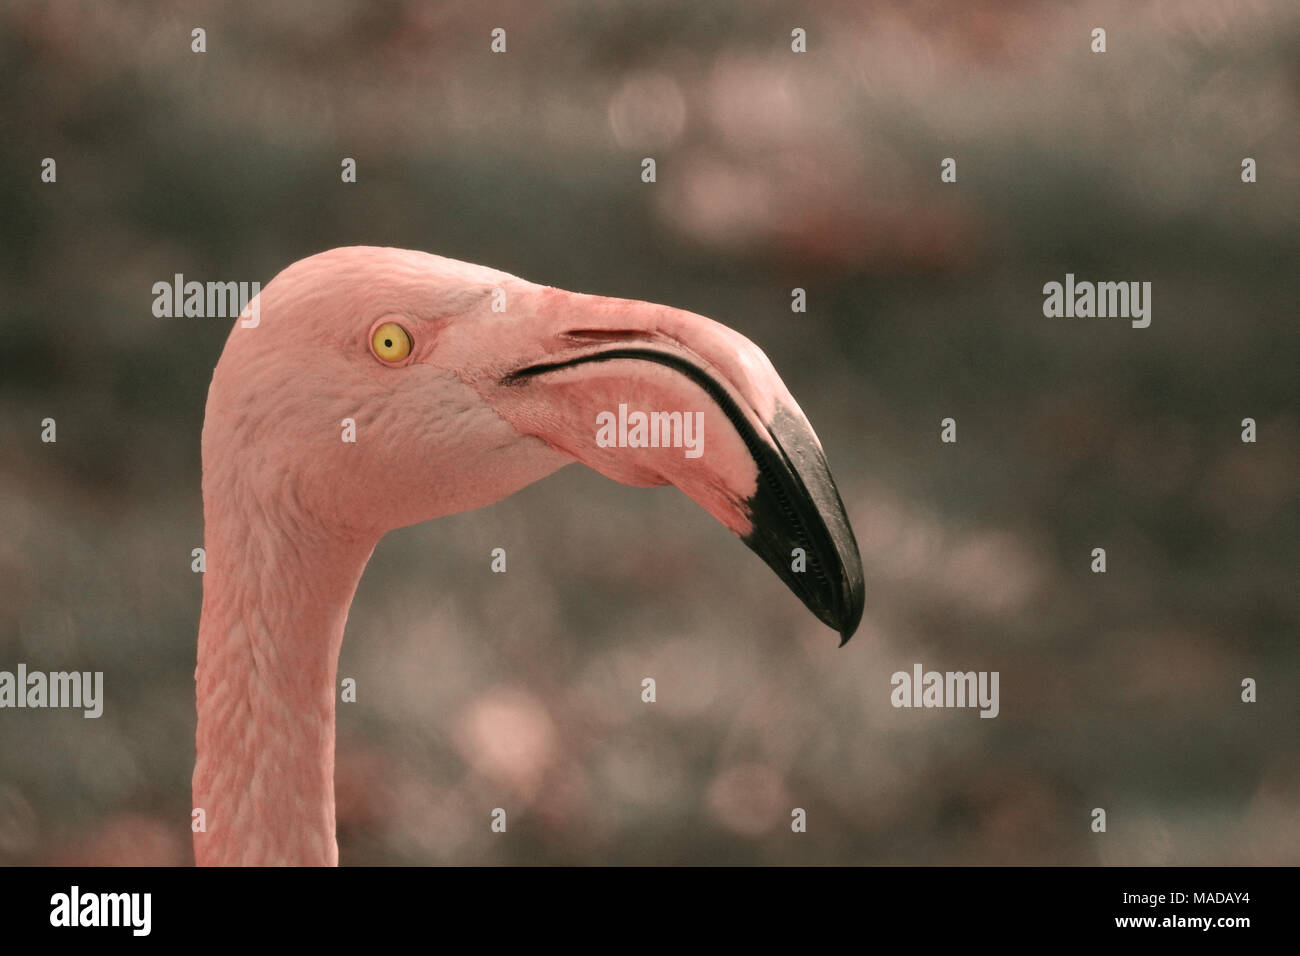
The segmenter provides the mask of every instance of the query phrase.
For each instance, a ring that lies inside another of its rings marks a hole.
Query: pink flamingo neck
[[[337,663],[349,607],[375,542],[341,539],[297,523],[268,520],[260,503],[240,514],[213,515],[211,506],[206,507],[206,561],[196,674],[198,718],[193,786],[194,807],[205,810],[206,832],[194,832],[195,860],[202,865],[337,865],[334,788],[335,709]]]

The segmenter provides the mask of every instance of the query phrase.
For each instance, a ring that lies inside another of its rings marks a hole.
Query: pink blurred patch
[[[664,148],[676,142],[682,134],[686,119],[686,104],[678,83],[671,75],[663,72],[648,71],[629,75],[611,99],[608,108],[608,121],[616,142],[622,148],[649,147]]]
[[[187,820],[164,820],[140,814],[122,813],[105,818],[84,837],[67,839],[49,856],[48,864],[58,866],[177,866],[192,863]]]
[[[547,709],[538,698],[522,690],[498,688],[490,691],[473,702],[461,717],[455,737],[458,750],[477,772],[497,784],[509,787],[524,799],[531,799],[535,794],[548,768],[558,755],[555,728]]]
[[[708,789],[705,801],[710,812],[721,825],[736,834],[748,837],[757,837],[767,832],[787,818],[793,808],[781,775],[768,766],[760,764],[738,764],[724,770],[715,776]]]

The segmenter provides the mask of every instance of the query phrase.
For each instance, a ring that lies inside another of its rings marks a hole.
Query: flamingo
[[[848,641],[863,615],[864,584],[857,546],[815,432],[761,350],[742,335],[707,318],[663,305],[577,293],[541,286],[499,271],[414,250],[346,246],[290,264],[258,294],[258,322],[236,321],[212,376],[201,436],[206,565],[195,675],[198,719],[193,783],[195,860],[200,865],[336,865],[334,771],[336,670],[350,603],[373,548],[387,531],[496,502],[575,460],[629,486],[674,484],[762,557],[815,615]],[[703,414],[703,454],[692,459],[677,447],[620,447],[596,442],[597,416],[620,407]]]

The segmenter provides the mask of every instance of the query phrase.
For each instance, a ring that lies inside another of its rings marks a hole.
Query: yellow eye
[[[391,322],[385,322],[376,329],[372,341],[372,347],[376,355],[381,359],[387,362],[395,362],[400,361],[408,356],[411,350],[411,340],[407,332],[398,324]]]

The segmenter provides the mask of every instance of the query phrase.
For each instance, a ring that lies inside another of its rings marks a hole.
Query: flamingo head
[[[575,459],[629,486],[676,485],[762,557],[817,617],[849,639],[863,612],[864,584],[857,546],[819,442],[811,426],[762,351],[742,335],[702,316],[651,303],[564,292],[486,268],[409,250],[349,246],[300,260],[279,274],[258,296],[257,322],[236,322],[214,374],[203,430],[205,513],[242,501],[262,514],[277,508],[295,528],[375,541],[385,531],[495,502]]]

